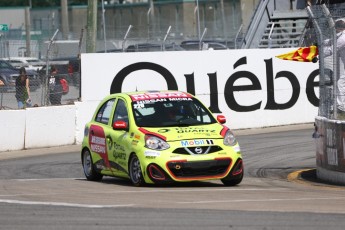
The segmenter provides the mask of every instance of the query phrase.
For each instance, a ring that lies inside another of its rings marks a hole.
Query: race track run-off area
[[[159,186],[134,187],[128,180],[106,177],[100,182],[91,182],[86,180],[83,174],[78,145],[0,153],[0,229],[134,229],[297,229],[343,229],[345,209],[345,187],[326,184],[316,180],[312,175],[315,168],[315,146],[312,138],[313,126],[308,124],[301,127],[294,127],[287,129],[253,132],[246,130],[234,131],[241,146],[245,169],[245,178],[239,186],[226,187],[219,181],[210,181]],[[308,171],[311,178],[303,179],[300,175]]]

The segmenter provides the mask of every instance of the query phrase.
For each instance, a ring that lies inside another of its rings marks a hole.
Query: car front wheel
[[[141,186],[145,185],[145,182],[142,173],[139,159],[136,154],[133,154],[130,160],[129,165],[129,171],[131,182],[136,186]]]
[[[100,181],[103,177],[103,175],[102,175],[95,170],[93,163],[91,153],[90,154],[89,150],[85,150],[82,155],[82,164],[84,173],[87,179],[87,180],[94,181]]]
[[[240,174],[235,177],[231,178],[233,177],[228,176],[222,179],[221,178],[222,183],[226,186],[234,186],[241,183],[241,182],[243,178],[243,172],[240,173]]]

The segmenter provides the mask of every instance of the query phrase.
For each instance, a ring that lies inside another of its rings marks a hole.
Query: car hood
[[[10,75],[10,74],[14,75],[13,74],[19,75],[19,69],[12,68],[14,69],[6,68],[2,68],[1,70],[0,68],[0,72],[3,73]],[[33,70],[26,70],[27,75],[37,75],[37,72]]]
[[[203,125],[199,126],[177,127],[171,127],[149,128],[142,128],[146,131],[147,134],[151,133],[154,135],[160,136],[167,141],[189,140],[192,139],[214,139],[223,138],[221,134],[221,132],[225,127],[219,124],[220,123],[214,123],[216,124]]]
[[[1,70],[0,68],[0,72],[6,74],[10,75],[11,74],[19,74],[19,71],[15,69],[3,68]]]
[[[37,75],[38,74],[37,71],[28,69],[27,71],[26,69],[27,75]]]

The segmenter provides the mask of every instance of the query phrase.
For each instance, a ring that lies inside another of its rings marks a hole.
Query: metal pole
[[[50,41],[47,48],[46,59],[46,74],[43,83],[45,83],[41,86],[44,86],[42,90],[41,104],[42,106],[47,105],[48,105],[48,81],[49,67],[49,56],[50,48],[52,44],[53,43],[56,36],[59,31],[58,29],[57,29],[54,34],[50,40]]]
[[[125,43],[127,39],[127,37],[130,31],[133,26],[131,24],[128,28],[127,32],[126,33],[122,42],[122,50],[124,53],[125,49]]]
[[[197,17],[198,31],[198,36],[199,42],[201,38],[200,35],[200,22],[199,7],[199,2],[200,1],[196,0],[197,4]]]
[[[31,56],[31,43],[30,45],[31,37],[31,30],[30,13],[30,9],[31,8],[27,7],[25,9],[25,23],[26,39],[26,55],[23,55],[29,57]]]
[[[97,22],[97,0],[88,0],[87,19],[87,31],[86,48],[86,52],[89,53],[94,53],[96,50],[96,42]]]
[[[165,36],[163,40],[163,44],[162,49],[164,52],[165,48],[165,42],[170,32],[171,28],[171,27],[170,25]]]
[[[268,42],[268,47],[271,48],[272,44],[272,40],[271,36],[275,25],[275,23],[272,23],[271,28],[269,34],[268,40],[269,44]]]
[[[102,14],[103,28],[104,44],[105,53],[107,53],[106,40],[106,33],[105,18],[105,13],[104,4],[104,0],[102,0]]]
[[[150,7],[147,12],[147,29],[148,33],[147,31],[148,35],[148,40],[150,37],[150,13],[152,9],[151,7]]]
[[[69,31],[68,13],[68,7],[67,0],[61,0],[61,12],[62,32],[63,37],[66,41],[68,39]]]
[[[84,29],[81,29],[81,31],[78,47],[78,57],[80,60],[81,52],[83,38]]]
[[[207,32],[207,28],[205,28],[199,42],[199,50],[203,49],[201,47],[202,41],[204,37]]]
[[[325,4],[321,4],[322,10],[326,17],[328,22],[329,27],[332,28],[332,36],[333,42],[332,40],[333,46],[332,54],[333,64],[333,96],[334,94],[333,103],[333,112],[334,118],[337,118],[337,100],[336,96],[338,91],[337,88],[338,90],[337,78],[338,80],[340,76],[338,75],[340,74],[338,70],[339,65],[338,64],[338,60],[337,41],[337,36],[335,27],[335,23],[328,9]],[[342,96],[344,95],[339,95]]]
[[[242,23],[236,35],[235,40],[235,49],[237,49],[237,43],[238,37],[241,31],[242,31],[243,25]]]
[[[227,38],[227,27],[225,17],[224,4],[224,0],[222,0],[220,1],[221,9],[222,18],[223,28],[223,33],[225,39],[226,37]],[[226,40],[227,43],[227,39]]]
[[[324,110],[325,100],[325,90],[326,92],[325,85],[325,81],[324,76],[325,78],[325,73],[324,68],[320,68],[325,66],[324,60],[325,61],[324,53],[323,52],[319,52],[319,67],[320,65],[319,72],[320,72],[319,75],[320,76],[319,83],[320,87],[319,94],[320,101],[319,110],[319,115],[325,117],[326,115],[325,108]],[[310,6],[307,6],[306,8],[307,12],[312,19],[313,21],[313,25],[315,26],[315,30],[318,35],[318,43],[321,44],[322,44],[323,40],[323,35],[319,25],[316,19],[316,18],[310,8]],[[337,112],[335,111],[334,111],[335,113]]]

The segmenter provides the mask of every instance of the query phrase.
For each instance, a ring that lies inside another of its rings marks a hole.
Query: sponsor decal
[[[136,135],[138,134],[134,135],[134,139],[140,139],[140,135]]]
[[[155,102],[156,100],[160,101],[162,98],[165,102],[166,101],[165,98],[187,98],[191,96],[185,93],[176,91],[177,92],[156,92],[139,94],[131,95],[132,101],[149,101],[146,103],[150,103]],[[152,102],[151,101],[152,99]]]
[[[102,128],[98,126],[91,126],[90,129],[89,141],[91,150],[92,151],[99,154],[106,154],[106,141],[104,132]]]
[[[201,128],[177,128],[177,133],[189,133],[202,134],[209,133],[216,134],[216,130],[205,129]]]
[[[235,151],[239,153],[240,153],[241,149],[240,151],[240,146],[235,146],[233,147],[234,151]]]
[[[103,166],[105,165],[103,165],[99,162],[95,164],[95,167],[99,170],[104,170],[107,169]]]
[[[161,133],[165,133],[171,131],[168,129],[160,129],[156,132]]]
[[[144,155],[147,156],[152,157],[156,157],[160,156],[160,152],[152,151],[148,150],[144,152]]]
[[[91,147],[91,151],[101,154],[105,154],[106,152],[105,145],[103,146],[104,145],[92,144],[89,146]]]
[[[104,131],[102,127],[97,125],[91,125],[89,131],[89,143],[91,151],[100,155],[104,163],[105,168],[109,168],[110,167],[109,162],[107,151],[107,147],[105,135]]]
[[[169,101],[192,101],[192,98],[168,98]]]
[[[182,156],[178,155],[174,155],[170,156],[170,158],[180,158]]]
[[[191,146],[207,145],[211,145],[213,144],[213,140],[185,140],[180,142],[182,147]]]
[[[113,152],[114,159],[117,160],[126,160],[126,154],[125,153],[117,152]]]
[[[139,106],[142,105],[143,107],[143,104],[150,104],[158,102],[165,102],[168,100],[165,98],[159,98],[155,99],[145,100],[136,101],[137,104],[135,104]]]
[[[136,103],[138,104],[133,104],[134,109],[144,108],[146,106],[144,104],[138,103],[140,104]]]
[[[223,113],[219,108],[219,95],[223,95],[228,108],[237,112],[252,112],[260,109],[269,110],[285,110],[293,107],[299,99],[301,91],[301,86],[298,79],[294,73],[286,70],[278,72],[274,75],[273,62],[273,58],[263,60],[266,68],[266,99],[254,98],[251,104],[246,105],[239,103],[235,95],[235,93],[262,90],[263,88],[259,78],[253,72],[242,70],[238,71],[229,76],[225,84],[223,93],[218,91],[219,88],[217,80],[219,77],[216,72],[206,74],[209,78],[210,100],[210,110],[214,113]],[[136,62],[125,67],[116,74],[111,85],[110,93],[117,93],[121,92],[123,83],[126,77],[133,72],[140,70],[151,70],[156,72],[164,78],[167,84],[168,90],[178,90],[177,81],[171,72],[163,66],[152,62]],[[319,70],[317,69],[312,72],[306,78],[305,92],[308,99],[311,104],[317,107],[319,103],[319,99],[314,89],[320,84],[316,79],[319,75]],[[279,104],[276,100],[275,80],[284,78],[291,87],[292,92],[290,98],[285,102]],[[156,93],[144,94],[133,95],[133,101],[140,100],[158,98],[181,97],[188,97],[184,95],[175,95],[173,94],[167,95]],[[195,96],[195,73],[185,74],[187,92]],[[248,65],[246,56],[238,59],[233,65],[234,70],[244,65]],[[246,84],[238,85],[237,82],[243,80],[250,81]]]
[[[177,101],[192,101],[192,98],[177,98],[173,97],[171,98],[159,98],[155,99],[145,100],[136,101],[136,104],[133,104],[134,109],[146,108],[145,107],[145,105],[148,104],[153,104],[158,102],[162,102]]]
[[[132,145],[136,146],[137,145],[139,141],[137,140],[133,140],[132,143]]]

